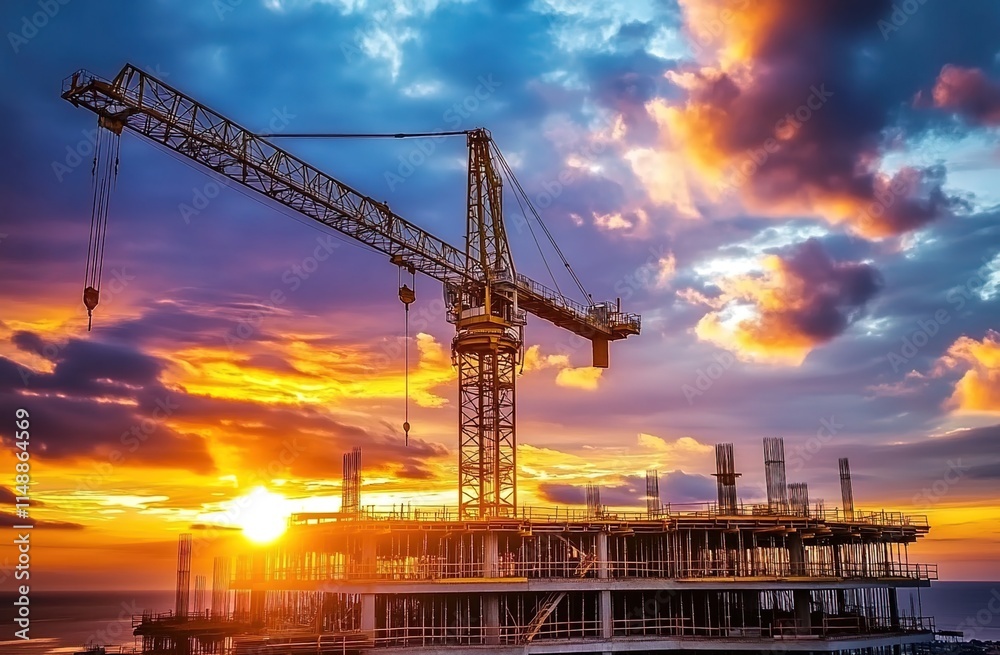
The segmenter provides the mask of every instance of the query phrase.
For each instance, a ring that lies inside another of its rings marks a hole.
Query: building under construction
[[[622,310],[620,300],[595,302],[565,258],[487,130],[400,134],[256,134],[135,66],[127,65],[111,80],[80,70],[64,81],[63,99],[97,114],[100,129],[94,157],[94,196],[83,300],[90,314],[99,303],[110,195],[119,166],[119,138],[126,131],[191,161],[232,186],[367,246],[397,266],[405,317],[415,299],[413,279],[418,272],[443,284],[447,318],[456,328],[451,351],[458,378],[458,496],[455,508],[376,511],[361,504],[360,450],[346,455],[341,511],[294,515],[286,535],[271,548],[215,560],[210,608],[205,602],[206,580],[195,576],[195,612],[190,612],[191,544],[183,539],[179,548],[177,605],[173,613],[135,617],[135,632],[147,653],[334,653],[388,651],[400,653],[552,653],[767,650],[885,652],[931,640],[934,626],[915,609],[899,608],[897,588],[926,586],[937,575],[934,566],[909,562],[907,546],[927,532],[926,518],[855,510],[847,461],[841,461],[842,508],[832,510],[810,500],[806,483],[786,481],[782,441],[764,440],[767,504],[741,505],[731,443],[717,447],[718,501],[692,510],[661,502],[656,473],[648,474],[645,513],[604,508],[596,485],[586,488],[587,510],[547,511],[524,507],[517,499],[516,383],[528,313],[591,342],[594,367],[609,366],[609,344],[640,334],[640,316]],[[392,211],[387,203],[363,194],[272,143],[276,137],[431,138],[461,135],[468,145],[467,197],[464,247],[449,244]],[[515,198],[529,229],[535,220],[580,293],[575,299],[519,273],[506,236],[504,186]],[[404,408],[403,444],[411,430]]]
[[[755,506],[738,503],[732,444],[717,445],[718,500],[699,509],[683,509],[659,501],[655,471],[648,474],[647,511],[612,511],[601,505],[599,487],[587,488],[587,508],[541,511],[522,507],[514,517],[463,518],[454,508],[368,511],[356,501],[360,495],[360,453],[346,455],[342,511],[293,515],[286,535],[272,547],[231,558],[216,558],[211,609],[179,621],[176,615],[137,617],[136,630],[148,652],[324,653],[345,652],[446,653],[577,653],[695,651],[899,652],[933,640],[934,623],[916,607],[899,607],[897,589],[928,586],[937,575],[935,565],[910,562],[907,547],[929,530],[925,517],[855,509],[848,460],[840,460],[842,507],[833,509],[809,501],[805,483],[786,483],[782,440],[766,439],[764,448],[768,501]],[[178,580],[187,581],[190,565],[180,562]]]

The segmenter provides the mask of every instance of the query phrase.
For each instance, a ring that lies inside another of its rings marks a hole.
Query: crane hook
[[[404,305],[404,404],[404,421],[402,425],[404,432],[404,445],[408,445],[408,437],[411,425],[408,420],[409,393],[408,388],[409,366],[408,360],[409,332],[408,323],[409,307],[415,300],[415,269],[410,265],[403,263],[398,263],[399,299]],[[402,270],[405,265],[411,275],[412,288],[402,283]]]

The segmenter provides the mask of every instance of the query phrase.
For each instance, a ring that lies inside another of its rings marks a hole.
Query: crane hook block
[[[88,331],[90,331],[92,326],[92,313],[98,304],[99,300],[99,290],[89,286],[84,289],[83,300],[88,312]]]
[[[407,306],[415,301],[415,291],[404,284],[399,289],[399,297],[401,301]]]
[[[99,291],[93,287],[87,286],[84,291],[83,300],[88,312],[92,312],[98,304],[99,300]]]

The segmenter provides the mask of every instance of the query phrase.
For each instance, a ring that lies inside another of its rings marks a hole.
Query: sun
[[[274,540],[282,535],[287,527],[288,512],[284,504],[285,497],[269,491],[263,487],[257,487],[250,493],[237,501],[240,509],[240,515],[237,523],[247,538],[257,543],[266,543]]]

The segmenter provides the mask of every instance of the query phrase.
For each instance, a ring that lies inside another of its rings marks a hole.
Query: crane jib
[[[460,279],[464,284],[485,285],[487,278],[478,262],[468,260],[466,253],[398,216],[385,204],[358,192],[132,65],[125,65],[112,82],[80,70],[64,82],[62,97],[76,105],[84,107],[100,116],[100,125],[119,133],[126,128],[191,159],[224,176],[390,256],[402,259],[416,270],[448,284]],[[580,304],[519,273],[510,280],[491,281],[501,292],[516,293],[519,307],[595,343],[595,364],[602,347],[606,355],[607,342],[640,333],[640,317],[621,312],[616,303]]]

